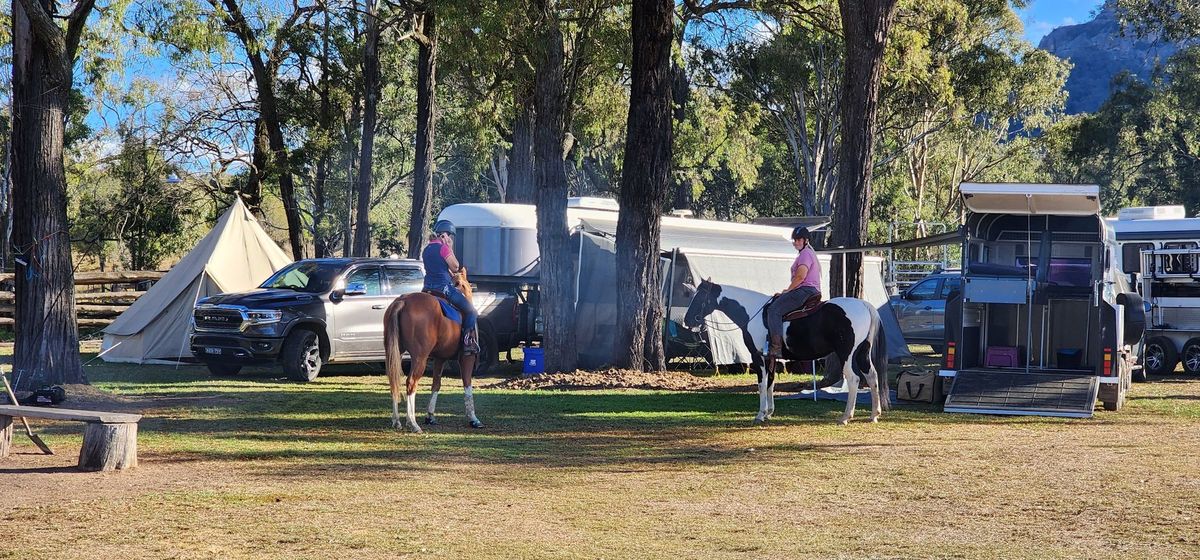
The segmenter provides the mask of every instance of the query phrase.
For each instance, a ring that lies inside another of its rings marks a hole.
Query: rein
[[[732,332],[740,330],[748,329],[751,322],[754,318],[760,315],[765,308],[770,303],[770,299],[768,302],[759,308],[754,314],[750,316],[745,328],[735,322],[718,322],[710,319],[714,327],[718,325],[733,325],[735,328],[716,328],[710,327],[710,330],[718,332]],[[719,302],[713,309],[713,311],[721,310]],[[711,316],[712,312],[709,312],[705,317]]]

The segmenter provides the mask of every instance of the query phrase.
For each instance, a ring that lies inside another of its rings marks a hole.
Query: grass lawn
[[[1135,385],[1125,410],[1085,420],[943,414],[931,406],[899,406],[874,425],[859,420],[844,428],[834,425],[843,403],[779,399],[775,419],[763,428],[749,425],[758,401],[749,375],[717,375],[725,389],[704,392],[602,391],[503,391],[486,387],[500,378],[477,380],[476,403],[484,430],[470,430],[462,419],[461,383],[448,377],[439,401],[441,424],[418,436],[392,430],[386,378],[377,367],[342,368],[306,385],[288,382],[276,371],[257,367],[236,378],[216,379],[199,367],[109,365],[96,361],[85,367],[103,407],[142,411],[139,468],[114,474],[74,472],[82,425],[36,421],[35,427],[59,454],[43,458],[21,433],[13,436],[17,453],[0,463],[0,518],[5,523],[0,558],[472,558],[979,558],[1181,558],[1200,557],[1200,379],[1175,376]],[[429,393],[426,380],[417,401],[423,408]],[[783,382],[802,382],[808,378],[790,375]]]

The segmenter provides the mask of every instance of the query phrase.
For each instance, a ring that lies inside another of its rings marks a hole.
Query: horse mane
[[[465,296],[468,301],[472,300],[473,292],[467,276],[467,270],[464,266],[460,266],[460,271],[451,275],[454,282],[459,291]]]

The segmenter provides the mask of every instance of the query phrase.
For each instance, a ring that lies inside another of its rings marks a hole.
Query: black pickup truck
[[[384,309],[399,295],[421,290],[424,272],[420,261],[401,259],[336,258],[303,260],[293,263],[275,273],[258,288],[250,291],[217,295],[200,300],[194,310],[194,331],[190,343],[192,353],[206,364],[214,375],[235,375],[246,365],[280,362],[288,377],[302,382],[316,379],[325,363],[384,361],[383,320]]]

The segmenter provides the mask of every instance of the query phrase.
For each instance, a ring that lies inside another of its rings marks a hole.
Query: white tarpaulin
[[[761,301],[786,287],[791,278],[791,265],[795,257],[795,250],[789,246],[790,254],[778,253],[743,253],[733,254],[708,251],[681,249],[680,254],[686,259],[694,279],[708,279],[723,286],[732,286],[761,296]],[[887,338],[889,359],[896,359],[910,356],[894,315],[891,311],[882,273],[882,257],[866,256],[864,260],[864,299],[879,308],[884,331]],[[721,365],[751,363],[750,353],[739,330],[730,328],[734,321],[717,311],[707,321],[708,338],[714,362]],[[831,255],[818,253],[818,259],[821,264],[823,298],[828,299]],[[761,324],[762,316],[758,309],[748,309],[752,322]]]

